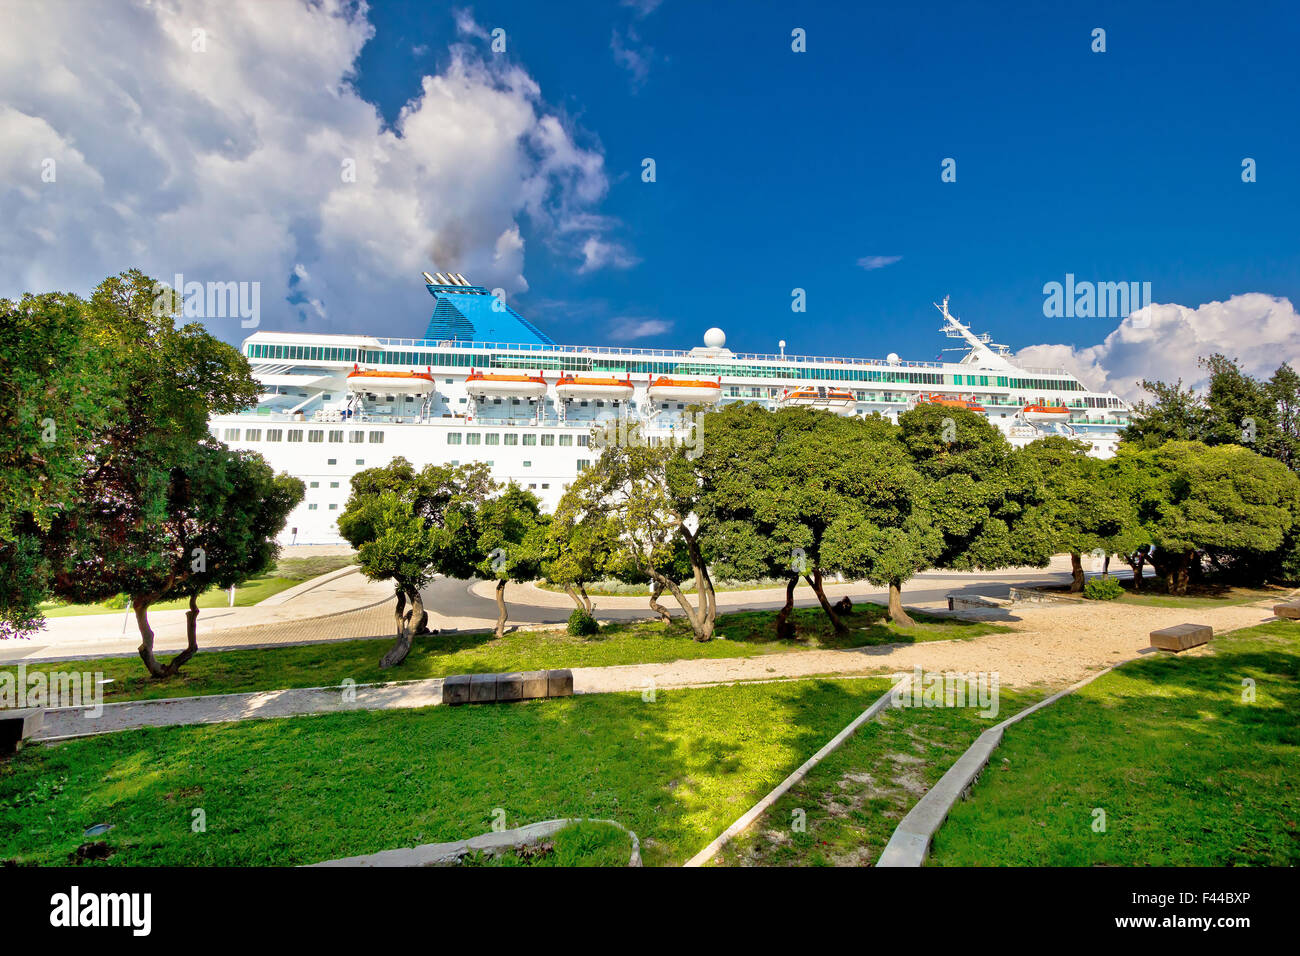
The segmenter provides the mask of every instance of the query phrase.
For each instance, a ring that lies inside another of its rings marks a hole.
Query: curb
[[[350,564],[303,581],[298,584],[270,596],[254,605],[254,607],[270,607],[283,605],[289,601],[311,591],[320,586],[352,573],[360,573],[361,569],[358,564]]]
[[[1005,729],[1083,687],[1120,666],[1139,659],[1135,657],[1114,664],[1034,704],[982,733],[948,770],[933,788],[925,793],[898,825],[875,864],[876,867],[921,867],[927,857],[935,834],[946,819],[954,805],[969,792],[1001,742]]]
[[[725,830],[713,841],[682,866],[689,868],[701,867],[708,862],[735,836],[749,827],[758,817],[796,784],[805,778],[810,771],[827,756],[836,750],[861,726],[873,718],[890,705],[894,696],[911,683],[912,675],[908,674],[895,684],[833,738]]]

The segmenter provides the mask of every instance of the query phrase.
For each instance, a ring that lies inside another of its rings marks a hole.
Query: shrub
[[[1123,595],[1124,589],[1117,579],[1109,576],[1104,576],[1099,578],[1092,578],[1086,582],[1083,593],[1084,598],[1090,600],[1114,600]]]
[[[570,635],[579,636],[590,636],[599,632],[599,625],[592,615],[583,609],[575,609],[570,615],[567,626],[567,631]]]

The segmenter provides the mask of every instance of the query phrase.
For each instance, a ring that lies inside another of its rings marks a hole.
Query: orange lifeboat
[[[555,385],[556,396],[563,400],[576,400],[603,399],[613,401],[626,401],[632,397],[634,388],[630,379],[587,377],[576,377],[572,375],[563,375]]]
[[[1022,408],[1021,414],[1025,421],[1033,423],[1046,422],[1065,422],[1069,420],[1071,412],[1067,406],[1057,405],[1029,404]]]
[[[930,404],[953,408],[960,408],[984,414],[985,408],[973,400],[933,394],[923,394],[917,397],[917,405]]]
[[[374,370],[362,370],[354,365],[354,370],[347,375],[347,384],[350,391],[355,392],[417,394],[428,394],[434,391],[434,381],[432,375],[427,373]]]
[[[662,376],[653,380],[648,389],[647,396],[650,401],[715,404],[721,397],[722,389],[720,381],[716,382],[685,379],[675,379]]]
[[[466,389],[469,394],[477,398],[519,397],[540,398],[547,393],[547,384],[540,375],[532,376],[520,374],[490,374],[472,370],[466,381]]]
[[[856,402],[852,392],[846,389],[821,386],[807,386],[784,390],[778,403],[783,407],[800,406],[825,408],[839,410],[851,407]]]

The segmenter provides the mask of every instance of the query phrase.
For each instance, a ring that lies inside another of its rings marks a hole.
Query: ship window
[[[602,400],[596,400],[596,407],[604,407],[604,401]]]
[[[508,446],[513,445],[518,445],[518,434],[506,434],[504,437],[504,444]]]
[[[446,438],[447,445],[458,445],[462,444],[462,433],[456,432],[448,432]]]
[[[585,435],[577,435],[577,443],[579,447],[588,447],[588,442],[589,436],[584,434]]]
[[[324,430],[320,429],[312,429],[308,431],[308,441],[314,443],[321,443],[324,439]]]
[[[335,503],[330,503],[328,509],[332,511],[337,510],[339,504]]]
[[[365,463],[364,459],[355,459],[355,464],[358,466],[363,466]]]
[[[487,445],[500,445],[500,435],[496,433],[489,433],[484,436],[484,443]]]
[[[453,379],[449,378],[445,378],[445,384],[453,384]]]
[[[245,440],[249,442],[257,442],[261,440],[261,429],[247,429],[245,432]]]
[[[544,434],[541,438],[541,444],[544,446],[555,446],[555,435],[551,434]]]
[[[332,396],[330,393],[326,393],[321,397],[326,401],[332,400]]]
[[[380,444],[384,442],[384,431],[371,431],[369,434],[369,442],[371,443]]]
[[[282,440],[282,429],[267,429],[267,442],[278,442]]]
[[[493,400],[493,404],[496,405],[501,405],[502,403],[502,399],[500,398],[494,398]]]
[[[287,437],[287,441],[291,443],[300,442],[302,441],[302,429],[289,429]]]
[[[482,437],[481,434],[474,432],[466,433],[466,445],[480,445]]]
[[[523,445],[528,446],[533,446],[537,445],[537,436],[534,434],[525,434],[523,437]]]
[[[541,487],[542,487],[543,490],[548,490],[550,487],[549,483],[542,483]]]
[[[312,503],[308,505],[308,510],[314,511],[318,509],[318,505],[316,503]]]
[[[559,436],[559,445],[564,446],[573,446],[573,435],[569,434],[563,434]]]
[[[577,462],[577,471],[581,472],[590,466],[590,460],[584,459],[578,459]]]
[[[319,488],[319,481],[313,481],[309,483],[309,488]]]
[[[526,460],[522,462],[522,467],[528,468],[532,466],[532,462],[530,460]]]
[[[349,440],[352,443],[362,443],[364,440],[364,431],[358,430],[350,431]]]
[[[339,443],[343,442],[344,434],[343,430],[330,430],[329,435],[329,441],[332,443]]]
[[[330,483],[329,487],[335,489],[339,488],[340,484],[337,480]]]
[[[531,490],[536,490],[537,488],[537,484],[535,483],[530,483],[527,487]]]
[[[467,403],[467,399],[465,397],[461,397],[458,401],[459,401],[459,404],[465,404]]]
[[[331,459],[327,459],[327,465],[337,465],[337,459],[333,458],[329,458]]]
[[[227,428],[225,430],[224,437],[226,441],[235,441],[239,440],[240,434],[240,430],[237,428]]]
[[[588,400],[581,400],[580,405],[582,407],[586,407],[590,404]]]
[[[677,403],[677,409],[679,410],[684,409],[684,404],[682,403]]]

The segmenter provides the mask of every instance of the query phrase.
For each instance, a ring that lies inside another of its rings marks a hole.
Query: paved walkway
[[[818,676],[908,672],[918,667],[928,671],[995,672],[1004,686],[1063,686],[1134,655],[1149,653],[1149,630],[1189,620],[1209,624],[1219,633],[1272,620],[1271,602],[1194,611],[1115,604],[1053,604],[1013,610],[1012,633],[910,645],[781,653],[760,656],[574,669],[574,691],[579,694],[612,692]],[[49,710],[39,740],[151,726],[204,723],[360,709],[387,709],[435,706],[441,703],[441,679],[354,687],[349,697],[340,686],[109,704],[98,717],[88,718],[78,709]],[[1211,646],[1186,653],[1213,653]]]

